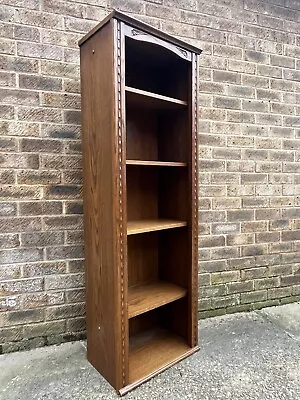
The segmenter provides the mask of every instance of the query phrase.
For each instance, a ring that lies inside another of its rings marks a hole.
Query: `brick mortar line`
[[[295,116],[299,118],[299,125],[300,123],[300,117],[299,115],[289,114],[283,114],[273,113],[266,111],[261,111],[263,112],[258,111],[254,111],[243,109],[233,109],[217,107],[216,106],[210,107],[205,107],[201,106],[198,108],[203,109],[209,109],[228,112],[229,111],[234,113],[238,113],[257,114],[261,115],[262,114],[266,114],[278,117],[285,116]],[[241,124],[252,125],[266,125],[270,127],[274,125],[264,124],[258,124],[246,122],[226,121],[225,122],[229,122]],[[223,122],[222,120],[214,120],[208,119],[208,121],[215,122],[213,121]],[[39,106],[35,107],[29,107],[32,108],[42,108]],[[203,119],[203,117],[201,117],[202,121],[207,119]],[[248,98],[244,100],[248,101]],[[254,100],[258,102],[260,101],[258,100]],[[283,103],[279,103],[283,105],[285,104]],[[25,107],[27,106],[22,106]],[[284,126],[287,127],[289,126]]]
[[[33,13],[50,15],[53,16],[58,16],[64,19],[64,18],[68,18],[77,19],[81,22],[84,21],[90,21],[95,22],[95,26],[97,24],[97,20],[95,20],[91,18],[81,17],[77,17],[72,15],[66,14],[64,14],[60,12],[48,11],[43,9],[39,9],[29,8],[25,6],[19,5],[18,6],[7,4],[3,4],[3,5],[11,8],[17,11],[20,9],[24,11],[28,11]],[[3,23],[22,24],[20,25],[36,28],[49,29],[46,27],[41,26],[43,25],[30,25],[29,23],[16,21],[0,21]],[[93,5],[88,3],[81,3],[77,2],[75,3],[71,3],[75,5],[77,4],[81,4],[87,6],[91,6],[96,9],[99,10],[107,11],[107,7],[99,5]],[[56,31],[64,32],[64,29],[60,28],[55,28]],[[71,2],[65,1],[63,3],[67,4]],[[141,14],[139,15],[145,15],[145,13]],[[110,11],[112,8],[109,7]],[[14,15],[15,19],[16,15]],[[53,28],[48,28],[51,29]]]
[[[1,267],[8,267],[12,265],[16,266],[20,265],[21,266],[25,264],[26,265],[42,264],[47,263],[53,263],[62,262],[75,261],[82,260],[82,258],[65,258],[63,259],[55,259],[51,260],[45,259],[47,260],[33,261],[27,261],[12,263],[14,262],[10,263],[1,264]],[[35,278],[44,278],[47,276],[56,276],[56,274],[48,274],[50,275],[35,276]],[[14,278],[16,279],[11,279],[14,280],[18,280],[22,278]],[[67,275],[71,273],[67,272],[63,275]],[[14,250],[12,249],[5,249],[8,250]]]
[[[252,35],[246,34],[244,32],[245,27],[257,28],[265,30],[271,32],[277,32],[286,34],[292,36],[294,36],[294,40],[297,35],[297,33],[295,32],[291,32],[287,30],[281,29],[280,28],[268,27],[264,25],[260,25],[259,23],[255,24],[251,22],[242,21],[242,35],[253,37]],[[257,16],[265,16],[280,20],[282,20],[282,17],[274,17],[266,14],[260,13],[256,13]],[[289,21],[296,24],[297,22],[295,21],[286,19],[284,22]],[[283,42],[279,42],[279,44],[281,44],[295,45],[293,44]],[[271,41],[271,40],[258,37],[258,39],[267,41]],[[300,12],[296,10],[295,10],[299,15],[300,17]],[[255,37],[257,37],[258,36],[253,36]]]
[[[41,104],[32,106],[22,105],[20,105],[16,103],[9,103],[5,101],[0,101],[0,104],[4,105],[15,106],[17,110],[22,109],[28,108],[31,109],[36,109],[55,110],[60,110],[61,112],[68,111],[75,111],[80,112],[80,108],[66,108],[49,106]],[[37,93],[51,93],[46,91],[43,92],[31,90],[30,92]],[[51,139],[59,139],[57,138],[53,138],[49,137],[49,141]],[[34,122],[42,122],[40,121],[31,121]],[[15,120],[18,121],[24,121],[22,120]],[[30,122],[30,121],[27,120],[25,121]],[[16,91],[20,91],[22,90],[18,90]],[[59,93],[61,92],[57,92],[55,93]],[[77,125],[75,126],[79,126],[81,125]],[[24,138],[26,138],[25,135]]]
[[[287,30],[268,26],[258,23],[244,22],[246,21],[237,22],[233,17],[229,18],[224,17],[216,16],[212,14],[206,14],[201,11],[194,11],[186,10],[182,9],[181,12],[188,12],[197,15],[204,16],[208,16],[218,20],[234,22],[240,25],[241,29],[241,32],[232,31],[225,29],[221,29],[216,27],[212,27],[204,25],[198,25],[195,23],[190,23],[186,20],[187,21],[182,21],[183,17],[179,19],[175,19],[175,21],[186,25],[193,26],[200,28],[205,28],[213,30],[220,31],[226,33],[236,34],[249,37],[243,33],[243,29],[245,25],[250,25],[248,26],[266,29],[271,31],[275,30],[277,32],[293,35],[297,35],[297,32],[291,32]],[[265,16],[270,17],[267,15],[262,13],[252,12],[258,16]],[[273,41],[269,39],[264,39],[258,38],[260,40],[277,43],[275,40]],[[278,17],[270,16],[279,21],[283,21],[281,17]],[[166,7],[170,10],[174,9],[170,7]],[[144,15],[152,17],[153,16],[146,14]],[[174,19],[165,19],[171,21]],[[296,22],[292,20],[290,21],[296,23]],[[161,19],[156,17],[152,18]],[[250,10],[245,10],[248,11]]]
[[[75,188],[80,187],[82,187],[82,184],[70,184],[63,182],[59,183],[39,184],[28,185],[22,184],[8,184],[3,187],[5,188],[9,188],[20,187],[26,189],[24,188],[39,189],[43,189],[44,187],[55,186],[71,186]],[[77,199],[69,199],[68,197],[62,198],[57,198],[47,199],[43,200],[43,199],[30,198],[19,200],[12,197],[1,197],[0,203],[3,202],[20,202],[20,204],[23,202],[33,202],[35,203],[47,201],[50,202],[54,202],[58,201],[65,202],[71,200],[69,201],[74,201]],[[77,215],[79,216],[83,214],[66,214],[66,216],[71,215]],[[61,214],[50,214],[47,216],[58,215],[63,215]],[[82,201],[82,197],[78,197],[78,201]],[[7,216],[6,218],[15,218],[13,217]],[[43,217],[46,214],[42,214]],[[32,215],[32,217],[33,217],[37,215]],[[0,218],[4,218],[5,217],[0,217]]]
[[[80,93],[74,92],[67,92],[63,90],[58,90],[56,91],[44,89],[29,88],[12,86],[10,87],[4,86],[0,86],[1,90],[6,91],[12,91],[25,92],[46,94],[50,93],[51,94],[59,94],[63,95],[68,94],[66,95],[74,96],[79,98],[81,97]],[[30,74],[22,74],[22,75],[38,77],[44,77],[43,75],[39,75],[35,74],[36,75]],[[32,106],[22,105],[18,105],[18,107],[21,106],[27,107],[31,107]],[[62,77],[58,77],[54,79],[63,79]],[[54,76],[51,76],[47,75],[47,78],[50,78]],[[46,109],[49,106],[45,105],[44,105]],[[4,104],[8,104],[5,101]]]
[[[17,281],[21,282],[28,281],[41,280],[46,278],[50,278],[65,277],[83,276],[85,272],[73,273],[69,273],[65,272],[67,273],[56,274],[52,274],[41,276],[22,277],[10,279],[1,280],[1,283],[13,282]],[[61,288],[47,289],[45,290],[44,288],[40,290],[36,291],[29,292],[23,293],[25,292],[14,292],[17,294],[22,295],[30,293],[47,292],[45,291],[58,292],[67,291],[71,289],[83,288],[82,287],[84,286],[74,286],[76,287]],[[11,294],[6,294],[9,295]]]
[[[18,262],[13,264],[13,265],[18,267],[22,267],[25,265],[29,265],[31,266],[43,264],[50,264],[57,263],[57,260],[42,260],[40,261]],[[37,275],[34,277],[39,278],[37,277],[43,278],[46,276],[56,276],[57,274],[55,273],[53,274],[43,275],[39,276]],[[71,260],[72,261],[78,261],[78,260],[82,261],[86,260],[83,258],[76,258],[72,259]],[[78,273],[67,272],[60,274],[62,275],[73,274],[77,274]],[[59,262],[66,263],[70,261],[70,260],[71,259],[65,259]],[[6,267],[12,265],[12,263],[8,264],[2,264],[0,265]],[[13,278],[13,280],[17,280],[20,278]],[[84,273],[84,271],[80,272],[77,272],[80,273]]]
[[[292,93],[298,95],[296,94],[299,94],[294,91],[282,91],[271,88],[258,88],[254,90],[266,90],[282,94],[288,94]],[[230,97],[234,99],[254,100],[259,101],[261,100],[256,97],[253,98],[236,96],[231,95]],[[297,106],[299,104],[297,103],[289,103],[285,102],[281,101],[283,102],[279,102],[279,104],[289,104]],[[251,86],[246,86],[242,84],[241,85],[233,84],[232,86],[251,88]],[[201,89],[201,83],[205,83],[209,82],[214,83],[218,83],[220,82],[212,81],[201,81],[200,85],[199,86]],[[202,93],[212,95],[212,92],[208,91],[206,92],[200,92],[199,97],[200,95],[200,98]],[[221,93],[218,94],[215,94],[218,96],[228,97],[226,96],[228,95]],[[269,99],[264,99],[262,100],[268,102]],[[219,121],[217,122],[221,122],[223,121]]]
[[[77,63],[61,60],[57,60],[46,58],[27,56],[15,54],[6,54],[2,53],[0,57],[6,57],[19,58],[28,60],[32,60],[41,62],[46,61],[46,62],[64,64],[74,66],[80,66],[79,62]],[[10,70],[5,70],[1,69],[1,72],[14,72],[18,74],[28,74],[32,75],[37,76],[37,73],[30,72],[26,72]],[[29,42],[22,40],[17,39],[19,40],[15,40],[16,42],[25,44]],[[60,47],[56,45],[46,44],[44,44],[49,46]],[[74,48],[70,47],[65,47],[72,50],[74,50]],[[42,43],[33,42],[32,43],[40,44]],[[54,78],[58,75],[53,75]],[[66,79],[70,79],[71,78],[65,77]],[[79,53],[79,49],[78,47],[78,51]]]
[[[266,111],[253,111],[242,108],[240,109],[223,108],[215,106],[212,107],[200,106],[200,109],[210,109],[224,111],[228,112],[228,111],[236,113],[246,113],[252,115],[269,115],[275,117],[294,117],[299,115],[297,114],[279,114],[274,112],[274,113]],[[264,125],[264,124],[258,123],[249,122],[245,122],[245,124],[256,125]],[[281,126],[288,127],[285,125],[275,125],[265,124],[265,125],[270,126],[268,127],[275,126]],[[207,120],[211,121],[211,119],[202,118],[203,122]],[[236,122],[229,119],[226,119],[226,122]],[[235,123],[241,124],[241,122],[237,122]]]
[[[2,117],[0,122],[8,122],[14,123],[33,124],[43,124],[54,125],[58,125],[66,127],[74,127],[78,128],[82,125],[64,123],[63,121],[59,122],[45,121],[29,120],[31,121],[25,120],[19,120],[14,117],[14,118],[9,119],[3,118]],[[39,106],[38,107],[22,106],[24,107],[31,108],[44,109],[48,109],[47,107],[43,107]],[[48,136],[37,136],[34,138],[48,138]],[[16,135],[15,137],[25,138],[29,136],[26,136]],[[16,108],[21,106],[8,105],[11,107],[15,107]],[[67,141],[68,139],[69,138],[65,139],[61,139]]]
[[[227,33],[229,29],[224,29],[203,25],[199,25],[190,22],[181,14],[179,18],[161,18],[147,14],[147,8],[145,15],[149,17],[154,18],[163,22],[164,21],[180,23],[184,25],[193,26],[197,28],[202,28],[219,31]],[[179,12],[192,14],[196,16],[207,16],[215,20],[216,22],[220,20],[223,21],[228,21],[233,22],[238,25],[242,28],[243,22],[237,22],[232,18],[228,18],[221,16],[217,16],[213,14],[209,14],[202,11],[189,10],[183,9],[178,9]],[[167,6],[162,5],[161,8],[163,8],[173,11],[174,8]],[[241,32],[237,32],[233,31],[233,33],[241,34]],[[157,8],[160,8],[160,4],[157,4]],[[225,6],[220,6],[226,9],[228,8]],[[146,5],[148,4],[150,3],[146,3]],[[152,3],[149,4],[152,5]]]
[[[233,145],[222,146],[222,144],[213,144],[213,149],[214,148],[221,148],[225,150],[241,150],[241,153],[246,150],[253,151],[260,151],[279,153],[277,152],[282,152],[290,154],[300,150],[300,148],[296,149],[286,149],[282,147],[276,148],[275,149],[267,147],[255,147],[255,142],[252,146],[245,146],[241,147]],[[206,158],[200,156],[199,160],[217,160],[226,162],[235,161],[250,161],[257,162],[268,161],[272,163],[297,162],[299,161],[280,160],[250,159],[240,158],[236,159],[220,158]],[[223,137],[222,133],[204,133],[200,135],[200,140],[202,135],[203,136]],[[241,136],[231,135],[229,137],[249,138],[253,138],[255,136],[246,135],[248,136],[239,135]],[[249,174],[257,172],[252,171],[228,171],[234,173],[247,173]],[[201,147],[205,149],[211,149],[212,145],[208,144],[200,144]],[[261,139],[266,139],[272,140],[277,137],[271,136],[261,136]],[[283,140],[294,142],[300,139],[294,138],[287,138]],[[221,171],[210,171],[213,172],[223,172]],[[267,172],[259,172],[262,173],[269,173]],[[276,171],[273,172],[276,173]]]
[[[265,25],[254,24],[250,22],[243,22],[242,25],[242,31],[241,35],[247,37],[255,38],[258,40],[275,43],[278,44],[296,46],[296,41],[297,33],[282,29],[278,28],[263,26]],[[253,28],[258,28],[267,30],[271,32],[277,32],[292,36],[294,36],[294,43],[278,42],[275,40],[265,39],[258,36],[253,36],[249,34],[244,34],[244,30],[246,26],[249,27]],[[257,14],[260,15],[264,16],[267,14]],[[279,22],[282,19],[278,17]],[[291,20],[291,22],[297,23],[296,22]],[[271,17],[274,18],[276,17]]]
[[[70,142],[73,144],[79,143],[81,142],[80,138],[67,138],[69,139],[61,138],[55,138],[48,136],[34,136],[8,135],[4,135],[0,137],[1,139],[3,138],[14,139],[18,142],[19,142],[23,139],[36,140],[43,140],[58,141],[67,144]],[[3,152],[1,147],[0,152],[0,153],[4,152],[7,154],[12,154],[27,153],[32,154],[32,152],[23,152],[21,150],[15,151],[3,150]],[[77,155],[81,156],[81,152],[78,152],[74,153],[66,153],[66,155]],[[28,170],[33,170],[35,169],[29,168],[25,168]],[[51,168],[46,171],[52,172]],[[55,170],[57,173],[57,169],[53,169],[53,173]],[[6,169],[4,166],[3,168]]]
[[[52,156],[62,156],[62,154],[58,152],[53,152],[49,153],[45,152],[41,152],[40,150],[35,150],[37,151],[33,151],[29,152],[27,151],[21,152],[8,152],[5,154],[10,155],[37,155],[37,154],[42,156],[46,155],[47,156],[51,155]],[[57,168],[53,169],[50,168],[50,169],[40,166],[37,168],[28,168],[29,171],[45,170],[51,172],[58,171]],[[83,154],[77,153],[68,153],[63,155],[70,158],[74,157],[81,158]],[[61,172],[65,172],[82,170],[81,168],[71,169],[70,170],[67,166],[66,168],[60,170]],[[39,140],[43,141],[43,139],[48,140],[48,137],[31,137],[33,138],[29,138],[29,140]],[[27,138],[27,137],[14,136],[13,138],[19,139]],[[12,167],[0,167],[0,169],[9,169]],[[57,140],[61,140],[63,144],[63,139],[54,139],[53,141]],[[27,168],[15,168],[18,169],[27,169]]]
[[[55,110],[58,108],[56,107],[49,107],[45,105],[24,105],[16,104],[12,106],[14,106],[19,110],[28,109],[32,109],[37,110],[41,109],[46,110]],[[68,109],[60,108],[61,112],[63,112],[66,110],[70,110]],[[78,111],[81,109],[70,109],[73,111]],[[74,125],[79,126],[81,125],[76,125],[76,124]],[[37,121],[33,121],[31,122],[35,122]],[[38,121],[36,122],[40,122],[42,121]],[[44,91],[47,93],[49,92]],[[27,120],[26,120],[27,122],[29,121]],[[59,93],[61,92],[56,92]],[[43,121],[46,122],[48,121]],[[34,90],[33,92],[35,92]],[[12,105],[11,103],[10,105]]]
[[[190,10],[179,8],[180,13],[181,12],[186,12],[198,15],[199,14],[201,15],[205,15],[216,18],[219,18],[223,20],[234,21],[233,17],[229,18],[216,16],[212,14],[207,14],[201,10],[202,11],[196,10]],[[280,21],[283,19],[280,17],[275,17],[271,15],[265,14],[262,12],[254,11],[247,9],[243,7],[239,7],[240,11],[251,13],[255,15],[256,17],[261,16],[266,16],[272,18],[277,19]],[[266,27],[257,23],[258,24],[253,24],[254,26],[261,27],[268,29],[273,29],[270,27]],[[291,7],[280,7],[288,10],[292,10],[296,12],[300,11],[299,10],[290,8]],[[228,8],[224,5],[219,5],[217,2],[217,6],[225,10]],[[172,7],[164,6],[162,7],[172,10]],[[241,24],[247,23],[248,25],[248,22],[242,21]],[[278,7],[277,5],[270,4],[270,6],[273,6]],[[276,30],[285,32],[287,32],[283,30],[277,29]],[[292,20],[291,20],[287,20],[295,23],[297,22]],[[148,4],[147,2],[146,5]]]
[[[26,27],[35,29],[39,31],[61,32],[61,33],[73,35],[82,36],[82,32],[74,31],[67,30],[59,28],[44,27],[41,25],[31,25],[27,23],[14,21],[1,21],[1,25],[2,24],[14,27],[16,26],[21,27],[26,26]],[[17,38],[13,36],[14,37],[3,37],[3,39],[13,40],[18,41],[25,41],[25,40],[21,38]],[[41,44],[47,44],[49,43],[44,43],[40,41],[34,40],[26,39],[26,42]],[[79,19],[85,21],[91,21],[95,22],[95,26],[97,23],[97,21],[84,18],[78,18],[80,17],[76,18]],[[62,15],[62,17],[65,18],[75,18],[75,17],[70,16],[66,15]],[[27,9],[25,10],[32,11],[36,11],[38,10],[33,10]],[[60,15],[62,14],[52,14],[55,15]],[[18,6],[19,9],[22,6]],[[78,41],[80,38],[79,36]],[[45,13],[47,12],[42,12]],[[40,38],[41,40],[41,35]],[[72,48],[74,47],[69,47]]]

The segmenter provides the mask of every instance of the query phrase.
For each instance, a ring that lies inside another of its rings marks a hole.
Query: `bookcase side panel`
[[[115,186],[115,134],[116,130],[115,107],[115,98],[114,37],[113,20],[109,22],[87,40],[81,47],[81,80],[82,102],[82,133],[83,155],[84,185],[84,216],[85,250],[86,296],[87,332],[87,347],[88,359],[95,368],[117,389],[120,385],[120,378],[121,372],[118,363],[119,356],[117,343],[120,336],[120,325],[117,320],[119,307],[117,290],[118,286],[116,243],[116,222],[114,216]]]

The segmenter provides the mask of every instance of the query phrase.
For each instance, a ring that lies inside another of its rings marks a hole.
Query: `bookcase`
[[[198,350],[197,309],[198,254],[197,243],[198,230],[197,221],[197,56],[200,50],[118,11],[114,11],[80,41],[81,73],[84,216],[87,330],[87,357],[91,363],[121,395]]]

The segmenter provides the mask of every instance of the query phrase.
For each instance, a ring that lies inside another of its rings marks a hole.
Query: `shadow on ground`
[[[265,400],[300,400],[300,303],[270,308],[257,312],[238,314],[204,320],[199,323],[200,351],[123,397],[124,400],[138,399],[157,400],[197,399],[206,400],[230,399]],[[102,399],[109,400],[118,398],[111,386],[100,376],[86,360],[84,342],[75,342],[20,353],[16,353],[0,356],[0,400],[87,400]]]

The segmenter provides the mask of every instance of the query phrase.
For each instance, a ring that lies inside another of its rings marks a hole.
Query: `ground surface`
[[[185,360],[123,397],[124,400],[174,400],[192,399],[211,400],[243,399],[252,400],[300,400],[300,303],[271,308],[256,312],[209,319],[200,322],[199,326],[201,351]],[[114,391],[86,360],[84,343],[76,342],[31,351],[0,356],[0,400],[87,400],[102,399],[109,400],[118,398]]]

